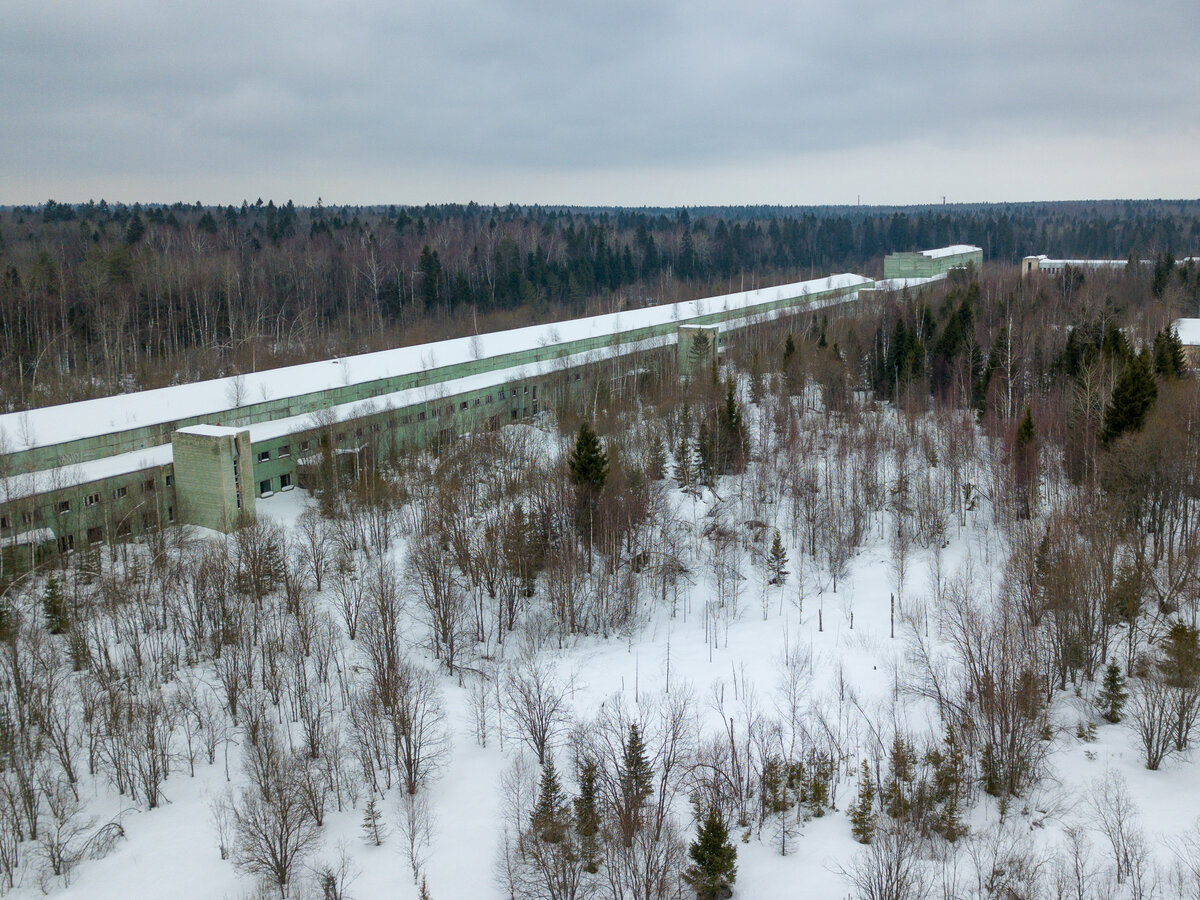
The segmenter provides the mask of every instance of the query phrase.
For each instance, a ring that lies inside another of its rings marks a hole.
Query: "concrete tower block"
[[[250,431],[211,425],[198,425],[177,430],[172,437],[175,485],[180,521],[227,533],[233,530],[242,517],[255,517],[255,495],[253,491]]]
[[[687,376],[700,374],[710,370],[718,358],[719,346],[719,328],[715,325],[679,325],[678,330],[678,363],[680,375]]]

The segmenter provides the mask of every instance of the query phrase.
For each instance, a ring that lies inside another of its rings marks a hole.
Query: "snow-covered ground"
[[[634,711],[665,693],[692,692],[705,730],[724,724],[711,699],[724,689],[727,715],[742,716],[750,703],[776,710],[784,658],[798,653],[809,669],[804,702],[847,724],[848,766],[837,774],[836,809],[804,823],[787,856],[781,856],[766,831],[740,844],[735,898],[845,897],[850,889],[840,872],[862,848],[852,838],[846,809],[854,798],[857,762],[878,752],[866,721],[900,725],[916,733],[939,731],[929,706],[898,687],[914,672],[910,621],[923,621],[937,643],[935,571],[947,580],[969,569],[974,590],[996,603],[1005,545],[986,501],[947,528],[944,546],[912,550],[907,559],[894,638],[891,598],[898,591],[896,557],[883,527],[873,527],[836,586],[810,561],[800,566],[797,547],[788,547],[795,572],[782,587],[766,584],[765,569],[744,560],[735,613],[715,610],[717,590],[711,570],[697,563],[674,616],[669,608],[653,605],[644,624],[632,636],[584,636],[552,656],[562,678],[569,682],[572,714],[587,720],[605,703],[622,702]],[[105,858],[81,862],[67,887],[52,878],[44,885],[50,896],[66,898],[178,898],[184,900],[246,896],[253,890],[219,854],[209,805],[241,780],[240,747],[236,738],[212,766],[200,761],[194,778],[180,762],[164,785],[165,805],[147,812],[122,803],[102,779],[84,779],[84,798],[98,822],[120,815],[126,835]],[[1115,772],[1127,783],[1155,855],[1164,866],[1172,862],[1171,841],[1189,827],[1200,810],[1200,770],[1190,758],[1172,759],[1158,772],[1146,771],[1133,732],[1125,725],[1100,725],[1094,742],[1073,737],[1076,722],[1096,719],[1086,702],[1068,693],[1055,700],[1054,717],[1061,726],[1050,757],[1050,774],[1027,807],[1007,811],[1009,826],[1042,846],[1057,846],[1067,825],[1094,826],[1087,802],[1099,780]],[[446,712],[453,736],[453,756],[429,791],[437,823],[425,870],[431,897],[502,899],[493,868],[501,827],[501,776],[521,747],[513,735],[478,746],[468,690],[455,678],[441,674]],[[328,814],[317,859],[331,859],[343,844],[359,873],[349,892],[357,900],[418,897],[409,866],[395,834],[377,848],[362,839],[362,797],[357,807]],[[687,494],[668,482],[668,499],[686,528],[702,529],[717,498],[710,490]],[[292,530],[312,500],[296,489],[259,502],[259,512]],[[1001,817],[995,802],[984,797],[966,816],[972,831],[984,833]],[[1108,851],[1102,836],[1092,831],[1094,865],[1104,866]],[[33,898],[43,891],[29,875],[13,896]],[[391,549],[398,566],[408,551],[403,538]],[[540,436],[550,453],[562,450],[561,438]],[[385,819],[396,819],[395,791],[384,806]],[[727,499],[734,491],[728,480],[717,488]]]

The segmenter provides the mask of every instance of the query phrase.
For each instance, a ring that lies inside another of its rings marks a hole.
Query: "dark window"
[[[580,373],[576,372],[575,374],[574,372],[574,379],[575,381],[579,381],[581,376]]]
[[[71,508],[71,504],[69,500],[62,500],[57,505],[57,512],[60,514],[64,514],[70,512]]]
[[[478,408],[481,404],[481,399],[479,398],[475,398],[473,405]]]
[[[382,423],[376,423],[372,424],[371,428],[372,432],[380,432],[382,429]]]
[[[280,489],[282,490],[292,487],[292,477],[290,473],[285,473],[280,476]]]
[[[421,421],[425,421],[426,419],[426,412],[422,411],[418,413],[418,420]]]
[[[145,481],[143,485],[143,490],[148,493],[154,492],[156,489],[155,480],[151,478]]]
[[[302,441],[300,444],[300,452],[308,452],[310,448],[310,441]]]
[[[95,526],[87,528],[87,538],[88,542],[94,544],[103,542],[103,529],[99,526]]]
[[[355,433],[356,437],[362,437],[363,433],[363,431],[362,427],[358,427],[357,429],[356,427]]]
[[[504,390],[502,389],[498,391],[498,398],[501,400],[505,399],[506,394]]]
[[[259,482],[260,495],[266,495],[271,493],[271,479],[266,479]]]
[[[123,519],[118,522],[116,532],[119,537],[129,535],[131,531],[131,526],[128,519]]]
[[[489,394],[486,398],[486,403],[490,405],[493,401],[493,395]]]
[[[90,508],[98,504],[100,500],[100,493],[93,493],[95,494],[90,494],[85,497],[85,507]]]
[[[278,448],[277,455],[279,458],[290,457],[291,453],[290,445],[282,445]]]
[[[10,522],[8,516],[4,515],[0,515],[0,529],[7,530],[10,526]]]
[[[113,490],[112,495],[114,499],[119,499],[124,498],[127,494],[127,487],[123,486]]]
[[[271,460],[271,454],[269,450],[265,450],[258,453],[258,462],[265,462]]]
[[[67,535],[59,536],[58,542],[60,553],[67,553],[73,551],[74,547],[74,536],[69,534]]]
[[[174,482],[174,475],[165,475],[164,482],[167,487],[173,486]]]
[[[168,506],[168,518],[170,522],[175,522],[175,515],[173,506]]]
[[[463,400],[460,404],[460,410],[466,410],[468,407],[468,402]]]
[[[532,398],[536,400],[537,396],[537,391],[538,389],[536,385],[534,385],[532,391]]]
[[[345,440],[346,436],[346,432],[340,432],[336,434],[335,439],[339,443]]]

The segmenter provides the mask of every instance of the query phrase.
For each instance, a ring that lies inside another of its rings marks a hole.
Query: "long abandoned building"
[[[317,466],[333,464],[353,470],[364,453],[430,446],[465,432],[492,429],[585,399],[594,386],[652,367],[678,365],[681,371],[714,360],[721,334],[768,320],[852,300],[875,283],[862,275],[842,274],[805,282],[480,335],[43,408],[0,416],[0,535],[6,555],[32,563],[50,554],[132,537],[173,521],[228,532],[245,516],[254,516],[256,499],[299,486]]]

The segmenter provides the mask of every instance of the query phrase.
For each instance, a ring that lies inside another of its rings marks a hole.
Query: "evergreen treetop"
[[[593,496],[600,493],[607,479],[609,463],[607,455],[602,448],[597,436],[588,423],[584,422],[580,427],[575,446],[569,457],[568,465],[571,481],[582,491]]]

